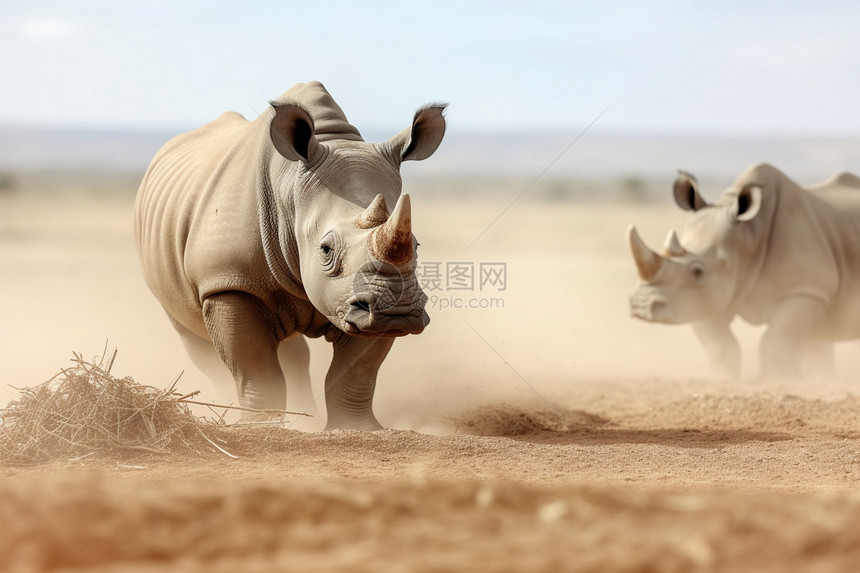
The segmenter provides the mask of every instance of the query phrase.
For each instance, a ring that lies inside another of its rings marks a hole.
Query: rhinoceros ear
[[[762,204],[762,186],[756,183],[752,183],[744,186],[739,193],[735,202],[732,207],[732,219],[736,221],[748,221],[753,219],[760,211]]]
[[[314,134],[314,123],[309,113],[299,105],[292,103],[270,102],[276,111],[270,126],[270,136],[276,150],[285,158],[292,161],[300,161],[307,162],[316,152],[318,143]]]
[[[439,146],[445,134],[446,124],[444,113],[447,104],[430,104],[418,110],[414,117],[412,126],[392,138],[389,143],[393,150],[399,150],[401,160],[422,160],[431,156]]]
[[[692,174],[679,170],[678,175],[674,183],[673,190],[674,198],[679,207],[684,210],[696,211],[708,205],[698,192],[698,183],[696,179]]]

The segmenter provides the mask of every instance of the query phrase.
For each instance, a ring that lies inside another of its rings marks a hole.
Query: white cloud
[[[76,35],[78,31],[78,27],[70,22],[54,19],[44,19],[42,20],[32,20],[24,22],[20,29],[20,33],[24,38],[35,41],[47,41],[60,40],[72,37]]]

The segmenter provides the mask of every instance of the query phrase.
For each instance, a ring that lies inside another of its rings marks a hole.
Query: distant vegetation
[[[515,199],[525,201],[554,203],[571,202],[645,202],[661,200],[668,198],[667,182],[639,176],[631,175],[618,179],[609,177],[603,178],[580,178],[550,177],[531,180],[521,177],[466,176],[462,177],[420,177],[404,178],[404,190],[420,200],[440,200],[509,201]]]
[[[646,196],[648,189],[646,182],[642,178],[635,176],[627,176],[621,180],[621,190],[622,198],[631,201],[641,201],[647,198]]]
[[[30,170],[0,171],[0,194],[18,193],[25,194],[44,193],[53,194],[113,197],[130,197],[135,194],[143,176],[143,170],[115,171],[83,170]]]
[[[404,191],[421,200],[468,201],[492,201],[505,202],[515,199],[530,202],[562,203],[573,202],[647,202],[669,198],[667,183],[635,175],[629,175],[622,178],[582,178],[548,177],[532,180],[522,177],[478,176],[454,176],[404,177]],[[0,170],[0,194],[50,194],[89,197],[105,197],[130,198],[135,195],[144,174],[144,170],[111,171],[82,169],[78,170]]]
[[[4,172],[0,172],[0,193],[9,193],[14,192],[17,188],[17,182],[16,178],[12,173]]]

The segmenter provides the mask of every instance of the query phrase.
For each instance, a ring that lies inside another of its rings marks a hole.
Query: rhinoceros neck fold
[[[264,155],[257,174],[258,181],[256,186],[259,220],[265,258],[270,271],[279,285],[292,295],[307,299],[301,280],[298,250],[296,244],[293,221],[295,213],[292,195],[282,196],[276,192],[277,182],[296,170],[299,164],[283,160],[271,148]]]
[[[325,142],[335,140],[364,141],[359,132],[359,131],[347,121],[345,117],[338,117],[329,110],[324,110],[318,115],[313,111],[311,111],[315,124],[314,133],[318,141]]]
[[[771,252],[776,216],[782,195],[791,191],[786,191],[780,181],[774,181],[763,198],[764,203],[760,214],[752,225],[758,229],[751,229],[749,234],[752,238],[752,244],[744,247],[749,251],[748,263],[738,270],[738,280],[736,284],[733,300],[744,300],[755,289],[765,269],[769,252]]]

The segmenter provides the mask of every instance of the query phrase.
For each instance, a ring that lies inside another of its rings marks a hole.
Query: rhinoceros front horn
[[[393,211],[384,223],[373,230],[369,238],[370,253],[378,260],[398,266],[409,262],[413,256],[413,243],[411,225],[411,202],[408,194],[400,195]]]
[[[627,232],[627,236],[628,240],[640,278],[646,281],[651,280],[659,271],[663,264],[664,259],[658,254],[649,249],[642,239],[633,225],[629,225]]]
[[[355,225],[357,228],[366,229],[373,228],[381,225],[389,219],[390,215],[384,197],[379,193],[367,208],[356,218]]]

